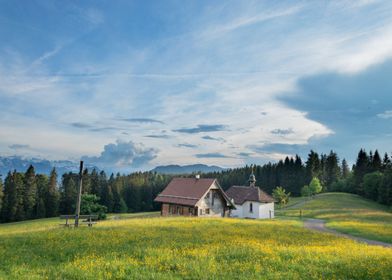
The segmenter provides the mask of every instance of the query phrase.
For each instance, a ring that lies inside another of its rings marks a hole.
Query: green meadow
[[[392,272],[392,249],[367,245],[329,234],[316,232],[304,228],[301,220],[289,217],[299,209],[287,209],[285,217],[272,220],[220,219],[176,217],[170,218],[157,217],[158,213],[147,213],[116,215],[110,215],[108,220],[100,222],[93,227],[67,228],[61,227],[59,219],[54,218],[0,225],[0,279],[7,279],[390,279]],[[306,215],[333,220],[345,211],[345,218],[348,222],[351,211],[355,214],[352,221],[365,221],[365,213],[356,213],[366,209],[375,215],[389,215],[384,210],[361,199],[344,194],[320,195],[302,206]],[[353,202],[348,211],[336,202],[336,197],[346,202]],[[337,211],[319,209],[322,205]]]
[[[385,242],[392,243],[392,213],[387,207],[353,194],[343,193],[326,193],[318,195],[313,198],[296,198],[288,205],[286,209],[277,210],[276,213],[279,216],[294,217],[299,217],[301,209],[303,218],[313,218],[322,219],[327,221],[326,226],[344,233],[350,234],[356,236]]]

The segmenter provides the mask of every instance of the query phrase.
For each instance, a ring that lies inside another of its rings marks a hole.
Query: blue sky
[[[54,160],[63,159],[77,160],[81,158],[101,167],[128,171],[150,168],[157,165],[203,163],[230,167],[278,160],[284,156],[298,154],[305,156],[311,148],[323,153],[333,149],[352,163],[360,147],[390,152],[392,133],[392,1],[96,1],[0,1],[0,149],[3,156],[41,157]]]

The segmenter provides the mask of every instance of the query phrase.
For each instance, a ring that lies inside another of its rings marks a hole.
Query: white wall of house
[[[235,205],[236,209],[231,210],[231,217],[245,218],[264,219],[269,219],[271,214],[271,218],[274,218],[274,203],[263,203],[246,201],[241,205]],[[254,211],[250,211],[250,205],[252,202],[252,210]]]
[[[207,193],[201,198],[197,204],[196,204],[199,210],[199,216],[216,217],[222,217],[223,214],[225,209],[226,202],[223,197],[219,194],[218,188],[219,187],[214,184],[213,184]],[[215,197],[213,194],[215,191]],[[208,210],[209,213],[207,213],[207,208]]]
[[[259,206],[259,217],[257,218],[264,219],[274,218],[274,202],[270,203],[261,203]]]

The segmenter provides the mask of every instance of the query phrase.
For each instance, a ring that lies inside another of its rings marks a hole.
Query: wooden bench
[[[82,223],[86,224],[90,227],[94,226],[92,225],[97,223],[94,221],[98,219],[98,215],[81,215],[80,214],[79,219]],[[60,219],[65,219],[65,224],[59,224],[68,227],[73,226],[75,225],[68,222],[71,220],[75,220],[76,216],[77,215],[60,215]]]

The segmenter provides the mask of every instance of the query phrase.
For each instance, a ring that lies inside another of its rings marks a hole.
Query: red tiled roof
[[[241,205],[246,201],[250,201],[266,203],[274,202],[274,199],[269,195],[263,191],[258,187],[242,186],[231,186],[226,192],[227,196],[232,199],[233,199],[235,204]]]
[[[198,179],[194,178],[173,178],[166,188],[156,197],[154,201],[157,202],[176,204],[195,206],[197,202],[198,202],[211,186],[215,181],[215,179],[203,178]]]

